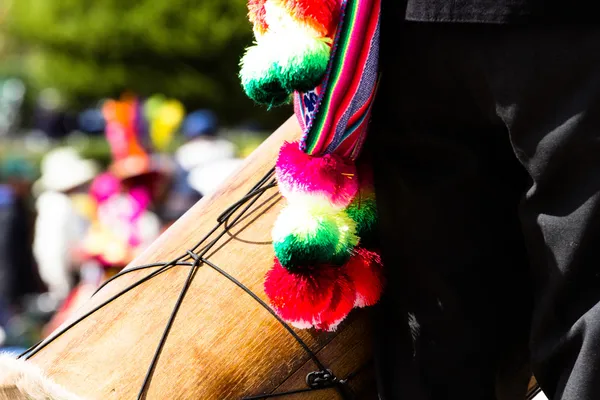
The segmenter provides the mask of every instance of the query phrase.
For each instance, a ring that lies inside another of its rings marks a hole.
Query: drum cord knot
[[[308,374],[306,378],[307,388],[278,393],[273,393],[241,398],[241,400],[255,400],[272,398],[312,391],[331,389],[335,389],[343,400],[350,400],[356,397],[346,383],[359,372],[356,371],[342,380],[338,379],[331,370],[326,368],[312,350],[292,328],[263,300],[241,282],[205,257],[218,241],[227,234],[246,214],[264,193],[278,186],[274,177],[275,169],[273,168],[261,178],[247,194],[226,209],[217,219],[217,224],[199,241],[190,249],[186,250],[184,254],[167,263],[156,263],[127,268],[106,281],[94,293],[92,297],[113,281],[131,272],[154,268],[159,268],[112,296],[61,329],[48,338],[34,345],[16,358],[28,360],[72,328],[96,312],[125,294],[162,273],[174,267],[179,266],[189,267],[190,269],[167,323],[149,366],[137,398],[139,400],[145,399],[155,369],[177,314],[198,269],[203,266],[207,266],[213,269],[244,291],[274,317],[288,332],[302,348],[318,369]],[[216,233],[221,227],[222,231]],[[215,234],[214,239],[209,240]]]

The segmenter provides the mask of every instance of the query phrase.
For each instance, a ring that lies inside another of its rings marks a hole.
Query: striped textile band
[[[334,153],[353,160],[357,158],[364,141],[379,80],[379,52],[381,0],[344,0],[342,6],[343,18],[335,38],[330,64],[324,80],[320,86],[308,92],[294,94],[294,109],[304,133],[300,143],[301,149],[308,154],[315,156]]]

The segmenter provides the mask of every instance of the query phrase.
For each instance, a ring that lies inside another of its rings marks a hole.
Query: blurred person
[[[32,249],[34,214],[31,199],[31,184],[34,178],[35,171],[33,165],[25,159],[18,157],[9,157],[0,162],[0,178],[2,182],[0,186],[0,346],[28,345],[38,340],[36,334],[39,325],[35,319],[29,312],[29,300],[35,298],[46,292],[46,288],[41,279],[35,264]]]
[[[19,217],[15,207],[16,203],[16,195],[13,189],[9,186],[1,183],[0,188],[0,327],[6,328],[10,316],[18,295],[16,291],[18,284],[18,273],[19,264],[16,262],[19,257],[19,252],[22,248],[13,248],[13,235],[19,223],[23,224],[23,221],[18,221]]]
[[[233,175],[241,166],[243,164],[244,160],[240,158],[228,158],[226,159],[218,160],[195,167],[190,173],[188,177],[188,183],[194,190],[207,196],[212,195],[226,179]]]
[[[81,279],[69,294],[56,313],[44,329],[44,336],[48,335],[65,321],[79,306],[85,302],[102,283],[119,272],[158,237],[161,231],[161,221],[152,210],[154,201],[161,188],[161,172],[152,168],[151,158],[137,154],[117,160],[111,166],[110,170],[97,175],[90,184],[89,193],[93,203],[93,215],[89,227],[76,251],[77,257],[81,264],[80,275]]]
[[[5,136],[15,133],[20,128],[22,116],[21,114],[22,108],[26,93],[26,88],[24,83],[22,80],[15,78],[10,78],[4,81],[0,81],[0,136]]]
[[[94,181],[92,186],[96,200],[96,208],[95,217],[84,241],[84,251],[87,257],[98,262],[106,272],[107,277],[117,272],[124,267],[154,240],[158,237],[161,231],[161,221],[153,210],[153,202],[155,198],[153,182],[158,179],[153,173],[140,173],[136,175],[126,176],[114,175],[110,173],[103,174]]]
[[[83,236],[87,224],[82,216],[73,200],[81,193],[85,191],[85,186],[100,172],[96,162],[82,159],[74,149],[67,147],[61,147],[53,150],[46,155],[42,161],[41,168],[41,176],[34,186],[38,195],[36,203],[37,213],[33,248],[41,276],[48,287],[49,293],[57,302],[65,298],[74,285],[72,252]]]
[[[170,183],[166,197],[160,205],[160,216],[164,224],[164,230],[174,223],[178,219],[204,196],[195,188],[191,184],[189,180],[190,171],[185,170],[179,163],[176,163],[170,177]]]
[[[175,159],[177,163],[183,170],[188,172],[199,165],[209,163],[213,161],[236,157],[236,148],[233,143],[219,135],[219,125],[217,117],[211,110],[196,110],[185,117],[182,127],[182,133],[186,142],[178,148],[175,153]]]
[[[81,304],[87,300],[100,284],[116,274],[153,242],[161,234],[161,221],[154,209],[164,194],[169,167],[162,157],[158,157],[146,143],[142,108],[137,98],[131,95],[125,95],[119,100],[108,100],[103,104],[102,111],[105,122],[105,133],[111,151],[112,161],[107,170],[94,178],[90,184],[88,194],[93,203],[91,207],[92,218],[87,230],[82,236],[82,240],[74,253],[82,265],[79,283],[70,293],[56,314],[44,329],[46,336],[67,319]]]
[[[78,125],[78,129],[89,134],[103,134],[105,127],[105,121],[101,110],[97,108],[88,108],[80,113],[77,118]]]
[[[76,310],[88,300],[89,300],[101,283],[105,281],[106,277],[103,270],[98,264],[91,262],[83,262],[80,269],[80,278],[78,283],[70,292],[47,323],[43,326],[41,334],[43,338],[47,337],[68,319],[72,314]]]
[[[35,174],[33,165],[23,158],[12,157],[4,160],[0,165],[0,177],[2,181],[0,185],[0,289],[1,303],[8,307],[14,308],[19,306],[24,296],[43,292],[45,288],[36,268],[32,251],[33,227],[33,212],[30,202],[30,188]]]
[[[133,257],[137,256],[141,251],[147,247],[160,235],[161,229],[161,221],[156,211],[160,200],[164,196],[166,174],[158,167],[154,170],[148,171],[141,174],[123,178],[121,182],[122,186],[122,193],[128,196],[132,205],[127,216],[131,224],[130,226],[128,242],[135,250]]]
[[[108,100],[102,108],[106,123],[106,136],[112,153],[112,161],[106,174],[99,176],[92,186],[97,203],[95,220],[86,240],[86,246],[91,255],[102,262],[105,267],[116,271],[124,267],[154,240],[158,237],[161,231],[161,222],[155,210],[162,198],[166,189],[169,165],[164,162],[164,157],[158,157],[144,143],[146,134],[140,122],[144,117],[137,97],[126,95],[119,100]]]
[[[173,183],[162,214],[169,224],[173,223],[206,194],[200,190],[200,186],[194,185],[190,179],[190,175],[194,169],[222,160],[233,159],[236,154],[236,148],[234,144],[219,136],[219,126],[217,116],[211,110],[196,110],[185,117],[182,126],[182,133],[186,141],[175,151],[175,170],[173,176]]]
[[[114,161],[107,172],[98,175],[91,183],[89,193],[94,202],[92,220],[76,252],[81,264],[80,274],[81,280],[73,289],[55,315],[44,329],[44,336],[48,335],[59,326],[82,304],[87,300],[102,283],[119,272],[156,239],[161,234],[161,221],[153,210],[153,203],[162,190],[162,178],[160,170],[154,168],[151,157],[143,154],[134,154]]]
[[[70,132],[69,127],[69,118],[65,110],[65,101],[61,93],[57,90],[53,88],[46,88],[40,92],[35,105],[34,112],[34,125],[35,129],[42,131],[51,139],[59,139],[64,137]]]

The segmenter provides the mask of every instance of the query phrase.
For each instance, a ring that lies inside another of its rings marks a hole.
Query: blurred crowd
[[[200,109],[188,113],[178,101],[158,96],[145,99],[127,94],[118,99],[109,99],[80,115],[78,121],[85,131],[102,131],[110,147],[111,159],[108,166],[84,157],[73,147],[61,145],[46,153],[37,167],[23,158],[9,155],[0,160],[0,349],[17,352],[46,337],[61,324],[105,281],[125,267],[168,227],[204,196],[210,195],[227,177],[240,167],[243,158],[238,147],[222,134],[216,115],[209,110]],[[49,124],[53,123],[49,115],[38,115]]]

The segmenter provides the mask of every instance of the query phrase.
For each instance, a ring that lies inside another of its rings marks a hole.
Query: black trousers
[[[381,220],[383,254],[389,281],[385,297],[375,310],[377,366],[381,400],[504,399],[522,400],[527,376],[517,373],[530,367],[550,400],[600,400],[600,28],[567,26],[531,27],[408,23],[389,26],[383,36],[383,76],[369,141],[375,162],[376,182]]]

